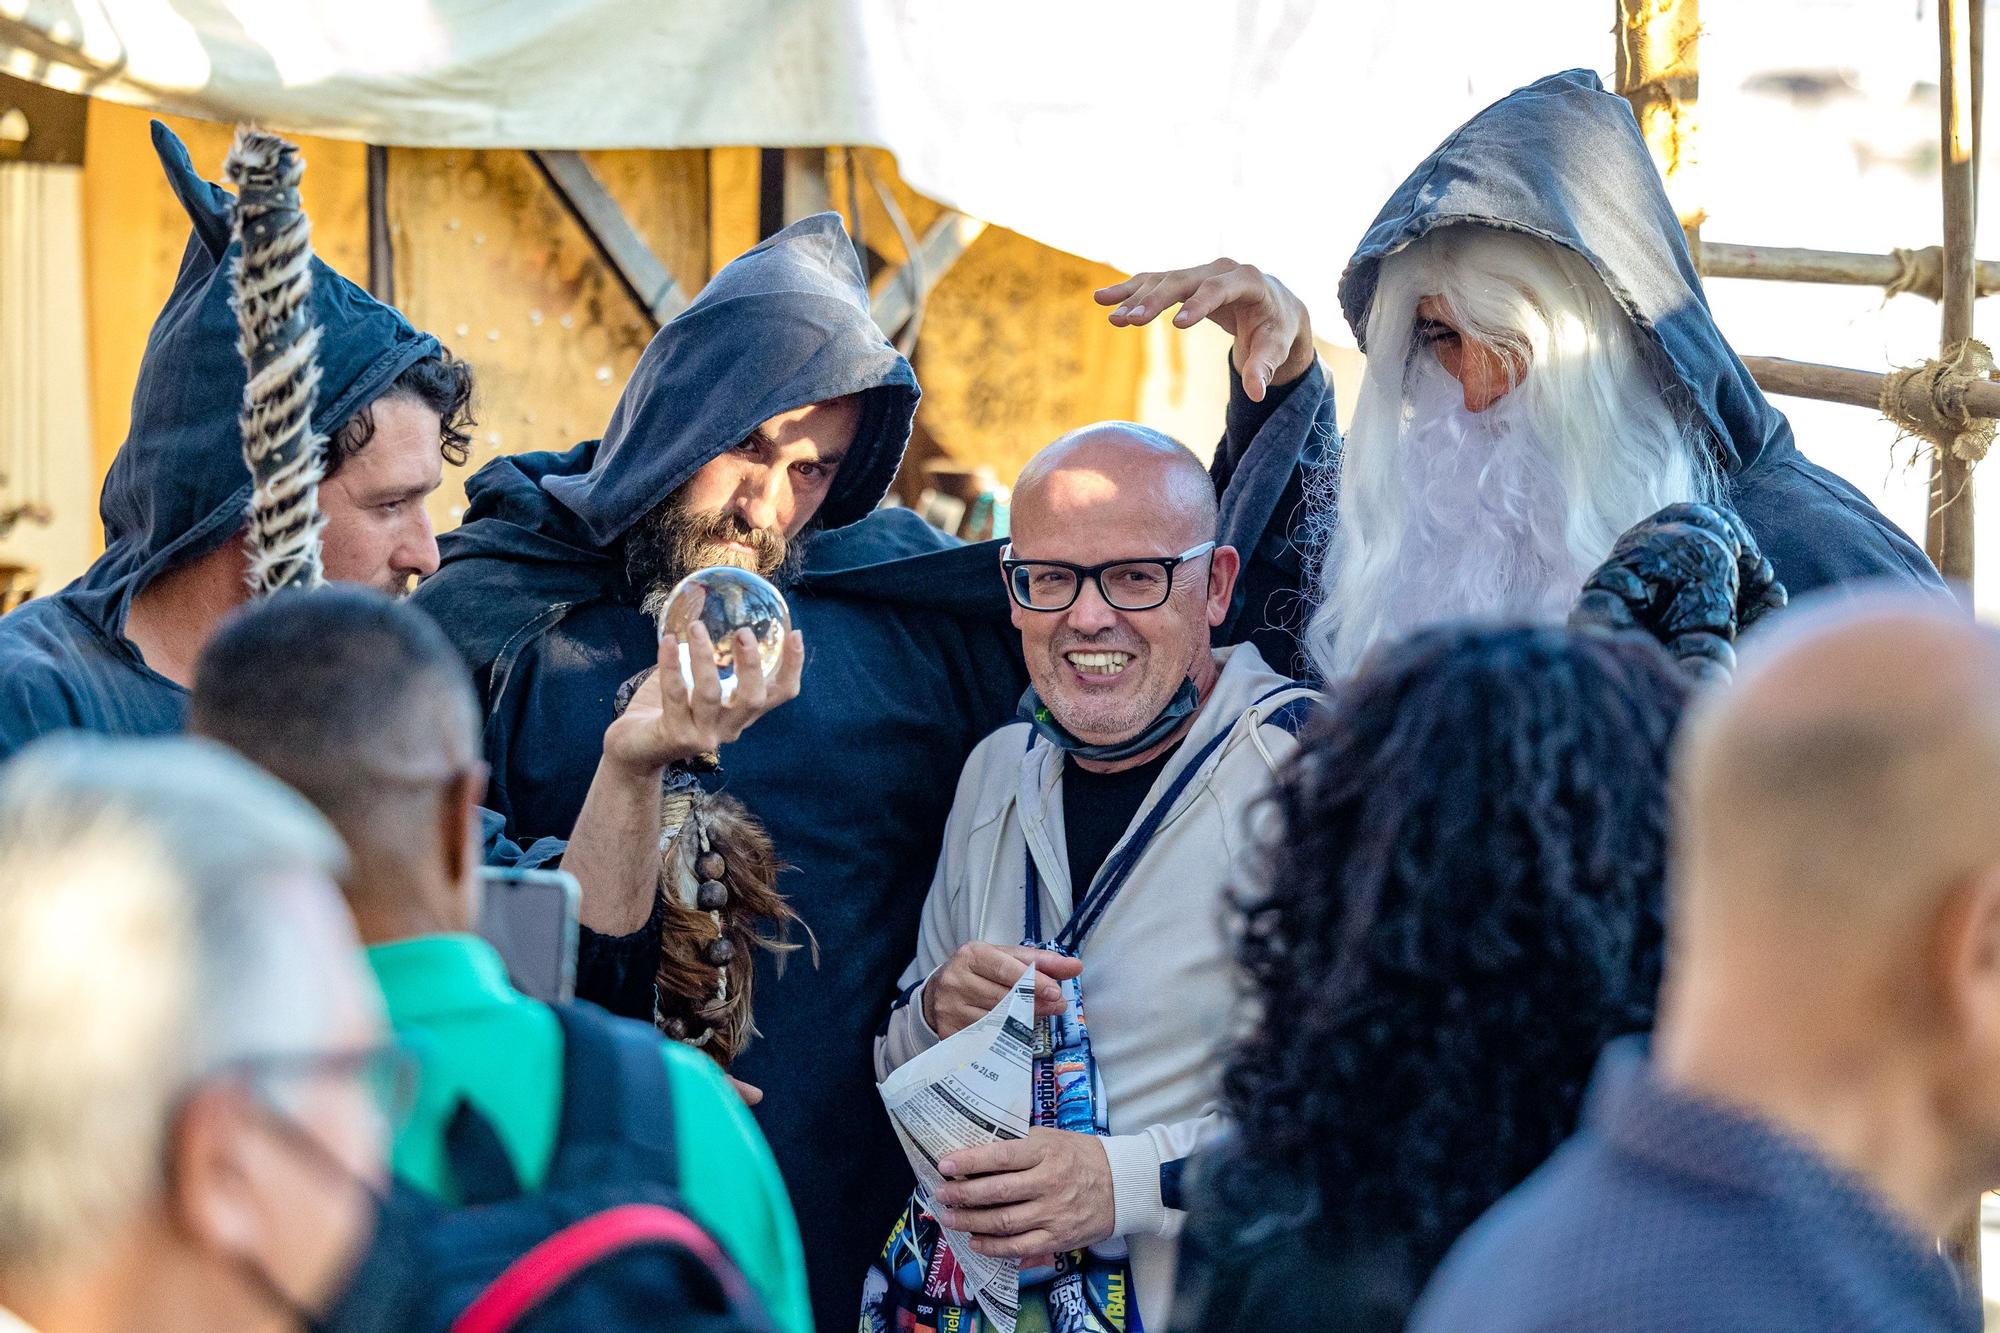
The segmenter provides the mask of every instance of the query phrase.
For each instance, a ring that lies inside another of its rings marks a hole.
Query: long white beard
[[[1406,527],[1385,579],[1373,589],[1372,606],[1351,608],[1378,622],[1378,637],[1445,620],[1560,620],[1589,569],[1579,569],[1566,546],[1570,501],[1548,450],[1505,397],[1479,414],[1466,411],[1458,383],[1434,367],[1419,374],[1412,387],[1403,436],[1396,459]]]
[[[1371,645],[1444,621],[1560,623],[1585,579],[1624,529],[1673,500],[1698,498],[1703,487],[1683,456],[1664,461],[1659,473],[1618,487],[1576,485],[1581,471],[1570,451],[1627,447],[1628,441],[1549,440],[1537,427],[1524,393],[1511,393],[1479,414],[1465,410],[1460,385],[1427,357],[1408,366],[1408,383],[1396,439],[1350,440],[1344,482],[1364,468],[1379,479],[1366,501],[1391,509],[1369,526],[1393,539],[1370,550],[1339,522],[1339,507],[1360,501],[1346,484],[1335,502],[1328,566],[1334,575],[1315,623],[1315,633],[1332,632],[1322,664],[1335,676],[1348,674]],[[1390,457],[1356,458],[1354,447],[1389,451]]]

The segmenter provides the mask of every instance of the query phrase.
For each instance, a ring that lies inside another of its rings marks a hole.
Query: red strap
[[[735,1276],[715,1242],[692,1221],[678,1213],[659,1205],[632,1204],[616,1207],[578,1221],[536,1245],[499,1275],[452,1324],[452,1333],[504,1333],[533,1308],[579,1272],[618,1250],[649,1243],[669,1243],[690,1251],[719,1274],[737,1297]]]

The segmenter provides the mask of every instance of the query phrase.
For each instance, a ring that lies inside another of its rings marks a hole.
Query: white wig
[[[1307,648],[1328,681],[1350,674],[1372,644],[1428,624],[1454,619],[1559,620],[1582,583],[1626,528],[1671,502],[1715,498],[1720,484],[1704,427],[1671,406],[1651,348],[1588,262],[1565,247],[1531,236],[1474,224],[1440,227],[1382,262],[1364,333],[1369,358],[1335,482],[1316,504],[1321,551],[1318,604],[1306,633]],[[1417,336],[1417,305],[1424,297],[1437,297],[1449,322],[1514,366],[1515,384],[1502,399],[1478,414],[1464,410],[1460,389]]]

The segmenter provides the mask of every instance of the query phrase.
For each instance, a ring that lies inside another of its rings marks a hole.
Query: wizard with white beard
[[[1349,675],[1373,643],[1447,620],[1562,620],[1581,585],[1625,530],[1670,503],[1701,500],[1734,507],[1793,596],[1843,581],[1886,578],[1943,590],[1941,578],[1919,548],[1852,486],[1799,453],[1786,418],[1765,397],[1715,324],[1674,212],[1627,104],[1584,69],[1543,78],[1481,111],[1422,162],[1382,209],[1341,278],[1339,298],[1368,361],[1335,484],[1322,499],[1323,567],[1306,645],[1329,680]]]

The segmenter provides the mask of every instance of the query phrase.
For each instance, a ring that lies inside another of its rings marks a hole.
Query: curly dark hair
[[[1224,1072],[1236,1162],[1255,1169],[1217,1173],[1225,1180],[1308,1173],[1327,1222],[1400,1237],[1417,1272],[1428,1273],[1459,1233],[1541,1162],[1572,1131],[1593,1060],[1610,1037],[1650,1026],[1660,972],[1669,748],[1689,687],[1673,661],[1649,638],[1540,628],[1451,628],[1424,632],[1383,651],[1343,688],[1276,780],[1260,890],[1236,896],[1245,921],[1239,957],[1262,1022]]]
[[[471,410],[473,375],[470,364],[442,348],[437,355],[417,361],[402,371],[377,400],[396,395],[413,397],[440,417],[440,450],[447,463],[462,467],[470,457],[471,432],[476,423]],[[362,407],[327,439],[324,477],[332,478],[345,462],[371,441],[376,429],[372,402]]]

